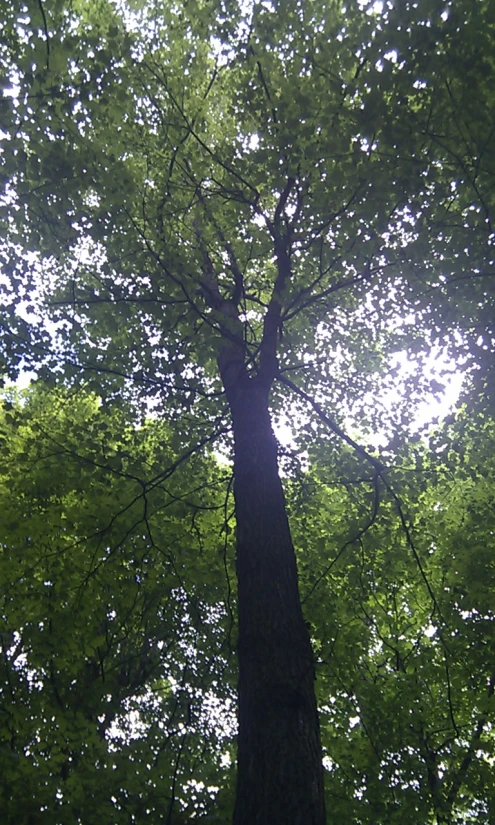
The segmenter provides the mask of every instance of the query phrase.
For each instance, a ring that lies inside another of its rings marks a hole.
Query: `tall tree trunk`
[[[232,414],[235,442],[234,483],[237,529],[237,563],[239,619],[239,718],[237,787],[234,825],[325,825],[322,759],[318,717],[314,689],[314,662],[308,631],[303,618],[299,595],[296,562],[287,516],[284,496],[278,471],[277,446],[271,425],[268,407],[269,386],[247,375],[245,368],[229,351],[219,362]]]

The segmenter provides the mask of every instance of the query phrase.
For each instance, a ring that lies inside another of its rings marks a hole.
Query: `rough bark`
[[[296,562],[278,469],[276,441],[272,430],[268,407],[269,382],[248,377],[240,350],[236,359],[235,346],[224,351],[219,363],[232,413],[235,443],[235,495],[237,530],[237,558],[239,629],[238,655],[239,665],[239,718],[237,787],[234,825],[325,825],[322,760],[318,717],[314,689],[314,662],[308,631],[304,621],[299,595]]]

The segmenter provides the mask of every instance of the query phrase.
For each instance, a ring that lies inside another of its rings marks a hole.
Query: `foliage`
[[[494,7],[490,0],[408,3],[189,0],[180,2],[31,1],[7,8],[0,57],[4,75],[0,125],[9,147],[0,157],[2,181],[1,311],[4,370],[11,378],[29,366],[44,380],[22,399],[7,394],[2,416],[2,770],[7,822],[31,822],[46,806],[46,822],[174,821],[184,800],[187,815],[208,814],[226,822],[233,795],[228,765],[234,742],[211,709],[218,702],[228,720],[234,693],[230,534],[230,470],[211,455],[211,447],[232,455],[229,411],[218,365],[222,351],[240,346],[249,378],[270,373],[272,419],[289,419],[296,441],[282,459],[304,609],[316,652],[329,811],[335,819],[364,823],[494,822],[492,622],[493,534],[493,333]],[[466,372],[464,409],[425,439],[413,434],[418,406],[443,388],[423,367],[432,353],[454,357]],[[398,369],[405,353],[413,367],[405,379]],[[207,787],[221,788],[213,808]]]
[[[46,331],[28,329],[15,315],[8,343],[15,353],[45,353],[49,364],[98,371],[97,384],[130,381],[134,390],[177,404],[181,413],[200,396],[207,415],[218,408],[215,357],[230,302],[235,305],[251,371],[259,365],[263,321],[283,248],[290,258],[291,276],[277,290],[280,302],[278,353],[282,371],[306,364],[300,380],[310,387],[323,382],[329,410],[350,405],[373,426],[388,416],[361,404],[379,370],[387,370],[389,353],[407,349],[418,357],[435,343],[471,360],[479,354],[467,345],[490,333],[491,199],[493,175],[493,102],[489,87],[493,14],[490,3],[399,5],[377,14],[358,4],[312,3],[307,7],[284,1],[279,12],[267,3],[243,9],[236,4],[140,5],[120,15],[113,3],[53,4],[44,11],[48,35],[35,2],[29,17],[15,16],[5,50],[16,97],[4,99],[11,149],[2,158],[10,199],[4,253],[12,291],[28,302],[38,267],[18,254],[21,247],[43,256],[42,272],[59,332],[59,348],[52,355]]]
[[[153,814],[160,822],[178,811],[180,798],[194,810],[208,808],[212,773],[218,787],[226,773],[218,768],[222,753],[230,751],[225,739],[232,726],[232,687],[225,675],[230,660],[228,591],[222,472],[211,459],[191,456],[187,473],[178,464],[167,425],[149,421],[140,427],[130,424],[130,410],[108,411],[91,394],[50,393],[40,387],[23,398],[4,401],[2,414],[1,549],[2,810],[5,823],[29,823],[47,811],[40,822],[110,822],[119,810],[124,821]],[[190,800],[186,787],[192,779],[206,788]],[[215,719],[221,707],[225,719]]]
[[[372,492],[377,480],[353,475],[352,468],[324,468],[310,474],[294,498],[293,530],[298,547],[303,548],[300,564],[305,612],[311,619],[318,660],[318,690],[322,712],[323,740],[328,758],[328,794],[337,818],[351,817],[355,822],[491,822],[494,816],[493,781],[493,694],[495,682],[492,663],[493,507],[493,422],[462,410],[457,418],[432,434],[428,442],[409,447],[399,466],[380,482],[382,499],[377,517]]]
[[[167,454],[170,469],[174,464],[168,426],[152,420],[141,427],[129,424],[133,411],[103,408],[92,394],[57,394],[38,386],[18,400],[6,397],[2,421],[2,671],[2,743],[3,808],[7,822],[28,822],[46,805],[45,822],[137,820],[147,811],[151,821],[178,821],[184,803],[187,817],[211,812],[216,821],[228,821],[233,726],[232,595],[225,577],[225,470],[198,456],[172,474],[160,469]],[[373,477],[353,477],[357,464],[342,468],[338,450],[327,451],[327,459],[289,484],[291,523],[298,552],[303,602],[317,657],[317,682],[326,763],[329,809],[356,822],[428,822],[451,807],[453,823],[485,822],[493,819],[493,674],[492,670],[493,508],[495,430],[490,422],[476,421],[465,411],[402,459],[393,482],[402,489],[400,503],[384,491],[378,517],[369,525]],[[399,514],[406,512],[409,534],[404,533]]]

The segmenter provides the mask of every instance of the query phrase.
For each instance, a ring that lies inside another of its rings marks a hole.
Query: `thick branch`
[[[291,276],[290,244],[291,236],[290,227],[282,233],[281,228],[282,215],[291,191],[296,181],[290,176],[277,204],[273,221],[268,221],[268,226],[274,241],[277,270],[277,275],[268,307],[264,320],[261,346],[259,379],[266,385],[270,385],[278,372],[277,350],[282,310],[282,298],[283,292]]]
[[[200,187],[198,187],[198,196],[208,219],[214,228],[218,238],[223,245],[228,257],[229,262],[228,267],[233,275],[234,283],[234,287],[231,299],[232,304],[237,307],[244,294],[244,277],[233,248],[230,242],[226,237],[221,227],[216,220],[214,215],[203,196]],[[200,231],[196,222],[196,233],[202,240]],[[209,270],[213,269],[212,263],[208,255]]]

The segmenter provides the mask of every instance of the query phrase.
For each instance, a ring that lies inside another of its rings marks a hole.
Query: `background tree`
[[[102,408],[94,396],[47,392],[39,388],[22,399],[5,400],[2,418],[2,542],[1,567],[2,811],[6,823],[63,822],[140,821],[146,814],[156,821],[175,822],[181,805],[199,814],[211,804],[211,775],[220,785],[220,760],[233,726],[233,687],[225,674],[231,652],[228,645],[229,618],[224,566],[225,554],[223,475],[212,460],[194,457],[187,471],[174,453],[169,428],[157,422],[134,428],[132,410]]]
[[[489,595],[493,570],[493,488],[491,462],[492,419],[463,409],[457,417],[430,435],[427,446],[420,441],[402,451],[400,463],[387,475],[392,486],[401,491],[401,501],[382,501],[378,518],[369,519],[371,477],[363,477],[362,468],[350,459],[343,465],[340,451],[329,449],[290,497],[294,541],[310,561],[300,564],[304,611],[310,617],[318,658],[318,690],[322,722],[322,740],[328,756],[327,793],[336,817],[359,822],[412,822],[454,823],[485,822],[493,819],[493,676],[491,666],[492,609]],[[401,520],[407,512],[407,531]]]
[[[394,519],[411,564],[421,574],[430,610],[440,604],[414,543],[410,518],[402,503],[404,479],[391,473],[427,383],[418,370],[391,409],[368,401],[394,380],[392,355],[408,349],[420,365],[433,346],[482,364],[491,339],[493,111],[489,80],[492,71],[493,13],[488,3],[374,5],[283,2],[279,4],[195,3],[152,5],[54,2],[11,11],[3,55],[8,78],[4,110],[12,151],[4,156],[7,220],[5,224],[7,355],[14,367],[27,354],[74,387],[87,380],[107,402],[158,403],[174,434],[176,455],[192,453],[218,437],[227,450],[226,426],[233,429],[238,592],[239,722],[236,822],[324,822],[323,788],[310,637],[301,611],[294,555],[270,419],[288,408],[317,417],[309,440],[318,438],[320,465],[325,468],[324,450],[340,438],[344,468],[349,446],[366,477],[364,498],[371,512],[347,541],[357,547],[378,517]],[[40,278],[54,328],[24,322],[17,311],[25,300],[41,317]],[[380,457],[365,444],[377,427],[392,441]],[[369,656],[382,633],[368,607],[369,641],[362,640]],[[434,804],[438,822],[452,815],[452,799],[440,794]],[[441,764],[428,757],[431,799]],[[403,604],[386,627],[398,640]],[[360,440],[345,434],[348,418],[359,420]],[[373,785],[364,767],[356,794]],[[376,746],[378,780],[388,757]]]

